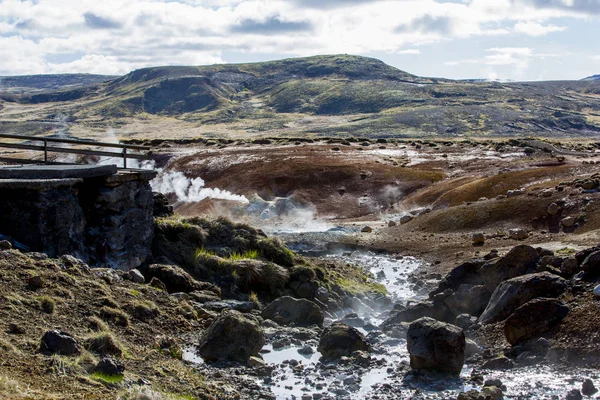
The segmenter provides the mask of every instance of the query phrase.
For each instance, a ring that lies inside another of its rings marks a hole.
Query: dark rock
[[[163,194],[158,192],[153,192],[153,215],[155,218],[172,216],[174,213],[173,206],[169,205],[169,201],[167,197]]]
[[[587,256],[584,260],[581,265],[581,269],[583,270],[585,279],[594,279],[600,277],[600,251],[595,251]]]
[[[270,303],[263,311],[261,315],[265,319],[270,319],[282,325],[287,325],[294,324],[299,326],[318,325],[322,325],[324,320],[324,314],[320,307],[312,301],[305,299],[297,299],[287,296],[283,296]]]
[[[364,320],[357,315],[356,313],[346,315],[341,322],[342,322],[356,328],[360,328],[364,326],[365,324]]]
[[[156,264],[152,264],[144,269],[145,276],[148,277],[160,279],[165,285],[169,293],[173,293],[180,292],[187,293],[195,291],[208,290],[220,296],[220,289],[216,286],[210,283],[197,281],[188,273],[180,267],[172,265]]]
[[[477,323],[477,317],[472,316],[468,314],[461,314],[456,317],[456,319],[454,325],[458,326],[464,330],[466,330],[470,328]]]
[[[301,298],[311,299],[315,298],[317,291],[319,287],[318,283],[315,281],[294,281],[289,284],[290,288],[294,291],[297,296]]]
[[[215,361],[224,360],[237,361],[246,363],[251,356],[258,356],[260,351],[265,343],[265,336],[261,327],[253,320],[234,310],[228,310],[221,313],[221,315],[215,320],[201,337],[198,349],[200,355],[207,361]]]
[[[453,325],[437,321],[431,318],[424,317],[412,323],[409,328],[407,335],[407,346],[410,356],[410,364],[412,369],[417,370],[431,370],[458,376],[464,363],[465,342],[465,336],[462,329]]]
[[[582,394],[587,396],[591,396],[597,392],[598,391],[595,387],[593,382],[591,379],[587,378],[588,379],[585,379],[582,385],[582,389],[581,392]]]
[[[346,324],[340,322],[336,322],[325,329],[322,335],[318,346],[318,350],[325,359],[338,359],[344,356],[350,356],[356,351],[370,351],[370,347],[364,335],[356,329]]]
[[[486,308],[478,320],[485,324],[492,323],[503,320],[513,313],[516,309],[532,299],[539,297],[544,297],[548,298],[557,297],[567,288],[566,281],[558,276],[546,272],[541,273],[531,274],[507,280],[500,284],[494,292]]]
[[[572,389],[572,390],[568,392],[565,398],[565,400],[582,400],[583,398],[583,397],[581,393],[578,389]]]
[[[43,336],[41,340],[40,351],[44,353],[56,354],[68,356],[71,355],[76,355],[80,354],[80,349],[78,344],[74,338],[67,333],[56,330],[51,331],[47,331]]]
[[[125,370],[125,366],[121,363],[112,358],[106,357],[99,361],[94,370],[96,372],[112,376],[119,375],[123,375]]]
[[[203,303],[202,307],[209,311],[213,311],[220,312],[224,310],[235,310],[244,313],[249,313],[256,308],[256,304],[250,301],[226,300],[219,300],[217,301],[211,301]]]
[[[221,300],[220,296],[217,296],[214,292],[203,290],[201,291],[194,291],[189,293],[190,298],[195,301],[202,304],[203,303],[216,301],[220,301]]]
[[[507,341],[513,345],[538,337],[549,330],[563,319],[569,313],[569,308],[557,299],[539,298],[530,301],[515,310],[513,314],[509,316],[505,322],[504,331]]]
[[[479,274],[483,280],[486,287],[492,293],[500,283],[506,280],[526,274],[529,268],[534,268],[540,258],[537,251],[533,247],[526,245],[519,245],[510,250],[505,256],[495,260],[490,261],[481,267]]]
[[[23,334],[27,331],[22,326],[15,323],[9,323],[7,331],[10,334]]]
[[[569,278],[576,274],[580,270],[579,265],[576,258],[574,257],[566,257],[560,267],[561,275],[562,276],[566,278]]]
[[[41,277],[42,276],[37,275],[30,277],[28,280],[28,285],[31,289],[35,290],[40,288],[43,287],[43,281]]]
[[[472,340],[467,338],[465,344],[465,358],[469,358],[480,353],[481,353],[481,348],[476,342]]]
[[[596,246],[591,248],[585,249],[578,252],[574,256],[577,261],[577,262],[580,266],[588,256],[593,253],[597,251],[600,251],[600,246]]]
[[[144,277],[139,270],[135,269],[133,269],[128,272],[129,278],[129,279],[135,283],[143,284],[145,282],[145,278]]]
[[[166,292],[167,290],[167,288],[165,284],[159,279],[155,277],[154,277],[150,279],[149,286],[159,289]]]
[[[0,240],[0,251],[9,250],[13,249],[12,248],[12,243],[7,240]]]
[[[470,260],[456,267],[445,276],[439,283],[437,288],[431,292],[431,298],[437,294],[443,292],[448,289],[456,290],[459,286],[464,284],[471,285],[482,285],[483,281],[478,273],[479,268],[485,263],[483,260]]]
[[[451,314],[445,304],[441,303],[435,303],[431,301],[425,301],[416,304],[408,308],[393,315],[381,324],[382,330],[390,329],[391,325],[396,325],[402,322],[412,322],[422,317],[427,317],[439,320],[452,320]]]
[[[490,360],[484,363],[481,367],[482,369],[497,370],[507,370],[511,369],[515,367],[515,363],[511,360],[504,356],[503,356]]]
[[[467,392],[460,393],[457,398],[457,400],[500,400],[504,399],[502,391],[499,387],[493,386],[486,386],[480,391],[475,390],[471,390]]]
[[[469,285],[460,285],[457,290],[443,300],[444,303],[448,308],[452,314],[457,316],[461,314],[480,315],[486,307],[491,295],[491,294],[484,285],[479,285],[475,286]]]

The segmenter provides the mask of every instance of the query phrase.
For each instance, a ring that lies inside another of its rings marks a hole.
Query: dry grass
[[[91,336],[84,340],[84,345],[86,349],[94,353],[104,356],[109,355],[113,356],[120,357],[125,354],[125,349],[123,344],[115,338],[113,334],[109,332],[100,332],[92,336]]]
[[[109,322],[122,327],[127,327],[130,323],[129,319],[129,315],[123,311],[118,309],[106,306],[103,306],[99,312],[100,317],[105,321]]]

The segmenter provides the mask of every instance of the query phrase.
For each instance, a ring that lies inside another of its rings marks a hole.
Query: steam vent
[[[153,233],[153,197],[149,181],[157,175],[154,171],[138,170],[119,170],[113,165],[39,165],[33,166],[0,166],[0,234],[11,238],[30,251],[44,252],[53,257],[67,254],[72,255],[98,267],[108,267],[128,270],[139,266],[150,253]]]

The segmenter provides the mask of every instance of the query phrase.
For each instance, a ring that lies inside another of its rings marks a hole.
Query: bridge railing
[[[0,133],[0,148],[4,148],[22,150],[43,152],[43,160],[6,157],[0,156],[0,162],[8,163],[29,164],[68,164],[63,162],[51,161],[48,157],[48,153],[58,153],[82,155],[108,157],[122,159],[123,163],[123,168],[127,168],[127,159],[142,160],[150,160],[148,153],[139,153],[151,151],[151,147],[138,145],[133,145],[117,143],[99,142],[88,140],[41,137]],[[85,148],[81,147],[88,146],[99,148],[119,149],[117,151],[111,151]],[[1,139],[15,139],[25,141],[20,143],[9,143]],[[55,144],[69,145],[67,147],[60,147]],[[137,151],[138,153],[132,153],[129,151]]]

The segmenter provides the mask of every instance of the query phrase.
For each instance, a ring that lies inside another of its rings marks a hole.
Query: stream
[[[388,290],[391,303],[376,310],[355,302],[353,306],[335,313],[335,318],[327,318],[324,325],[340,320],[354,326],[364,334],[372,345],[371,361],[367,367],[348,362],[322,363],[318,350],[318,332],[303,328],[290,328],[275,326],[265,326],[267,342],[261,353],[266,363],[274,367],[273,373],[266,377],[254,377],[256,384],[264,389],[269,389],[277,400],[379,399],[456,399],[459,393],[471,390],[481,390],[481,386],[470,382],[475,367],[466,362],[459,378],[449,378],[431,374],[414,374],[410,372],[409,359],[405,338],[389,337],[377,328],[388,316],[395,303],[404,306],[427,297],[427,293],[437,282],[432,280],[416,285],[410,276],[423,265],[419,259],[391,254],[384,254],[361,251],[327,251],[323,245],[325,237],[333,238],[345,232],[334,228],[331,232],[303,233],[298,235],[280,235],[293,250],[312,255],[319,253],[324,259],[333,259],[362,267],[372,273]],[[599,372],[592,370],[537,365],[525,367],[518,367],[508,371],[475,371],[486,379],[501,379],[505,399],[563,399],[572,388],[580,389],[585,378],[590,378],[598,385]],[[198,361],[191,351],[187,353],[186,359]],[[312,248],[309,243],[319,243],[319,249]]]

